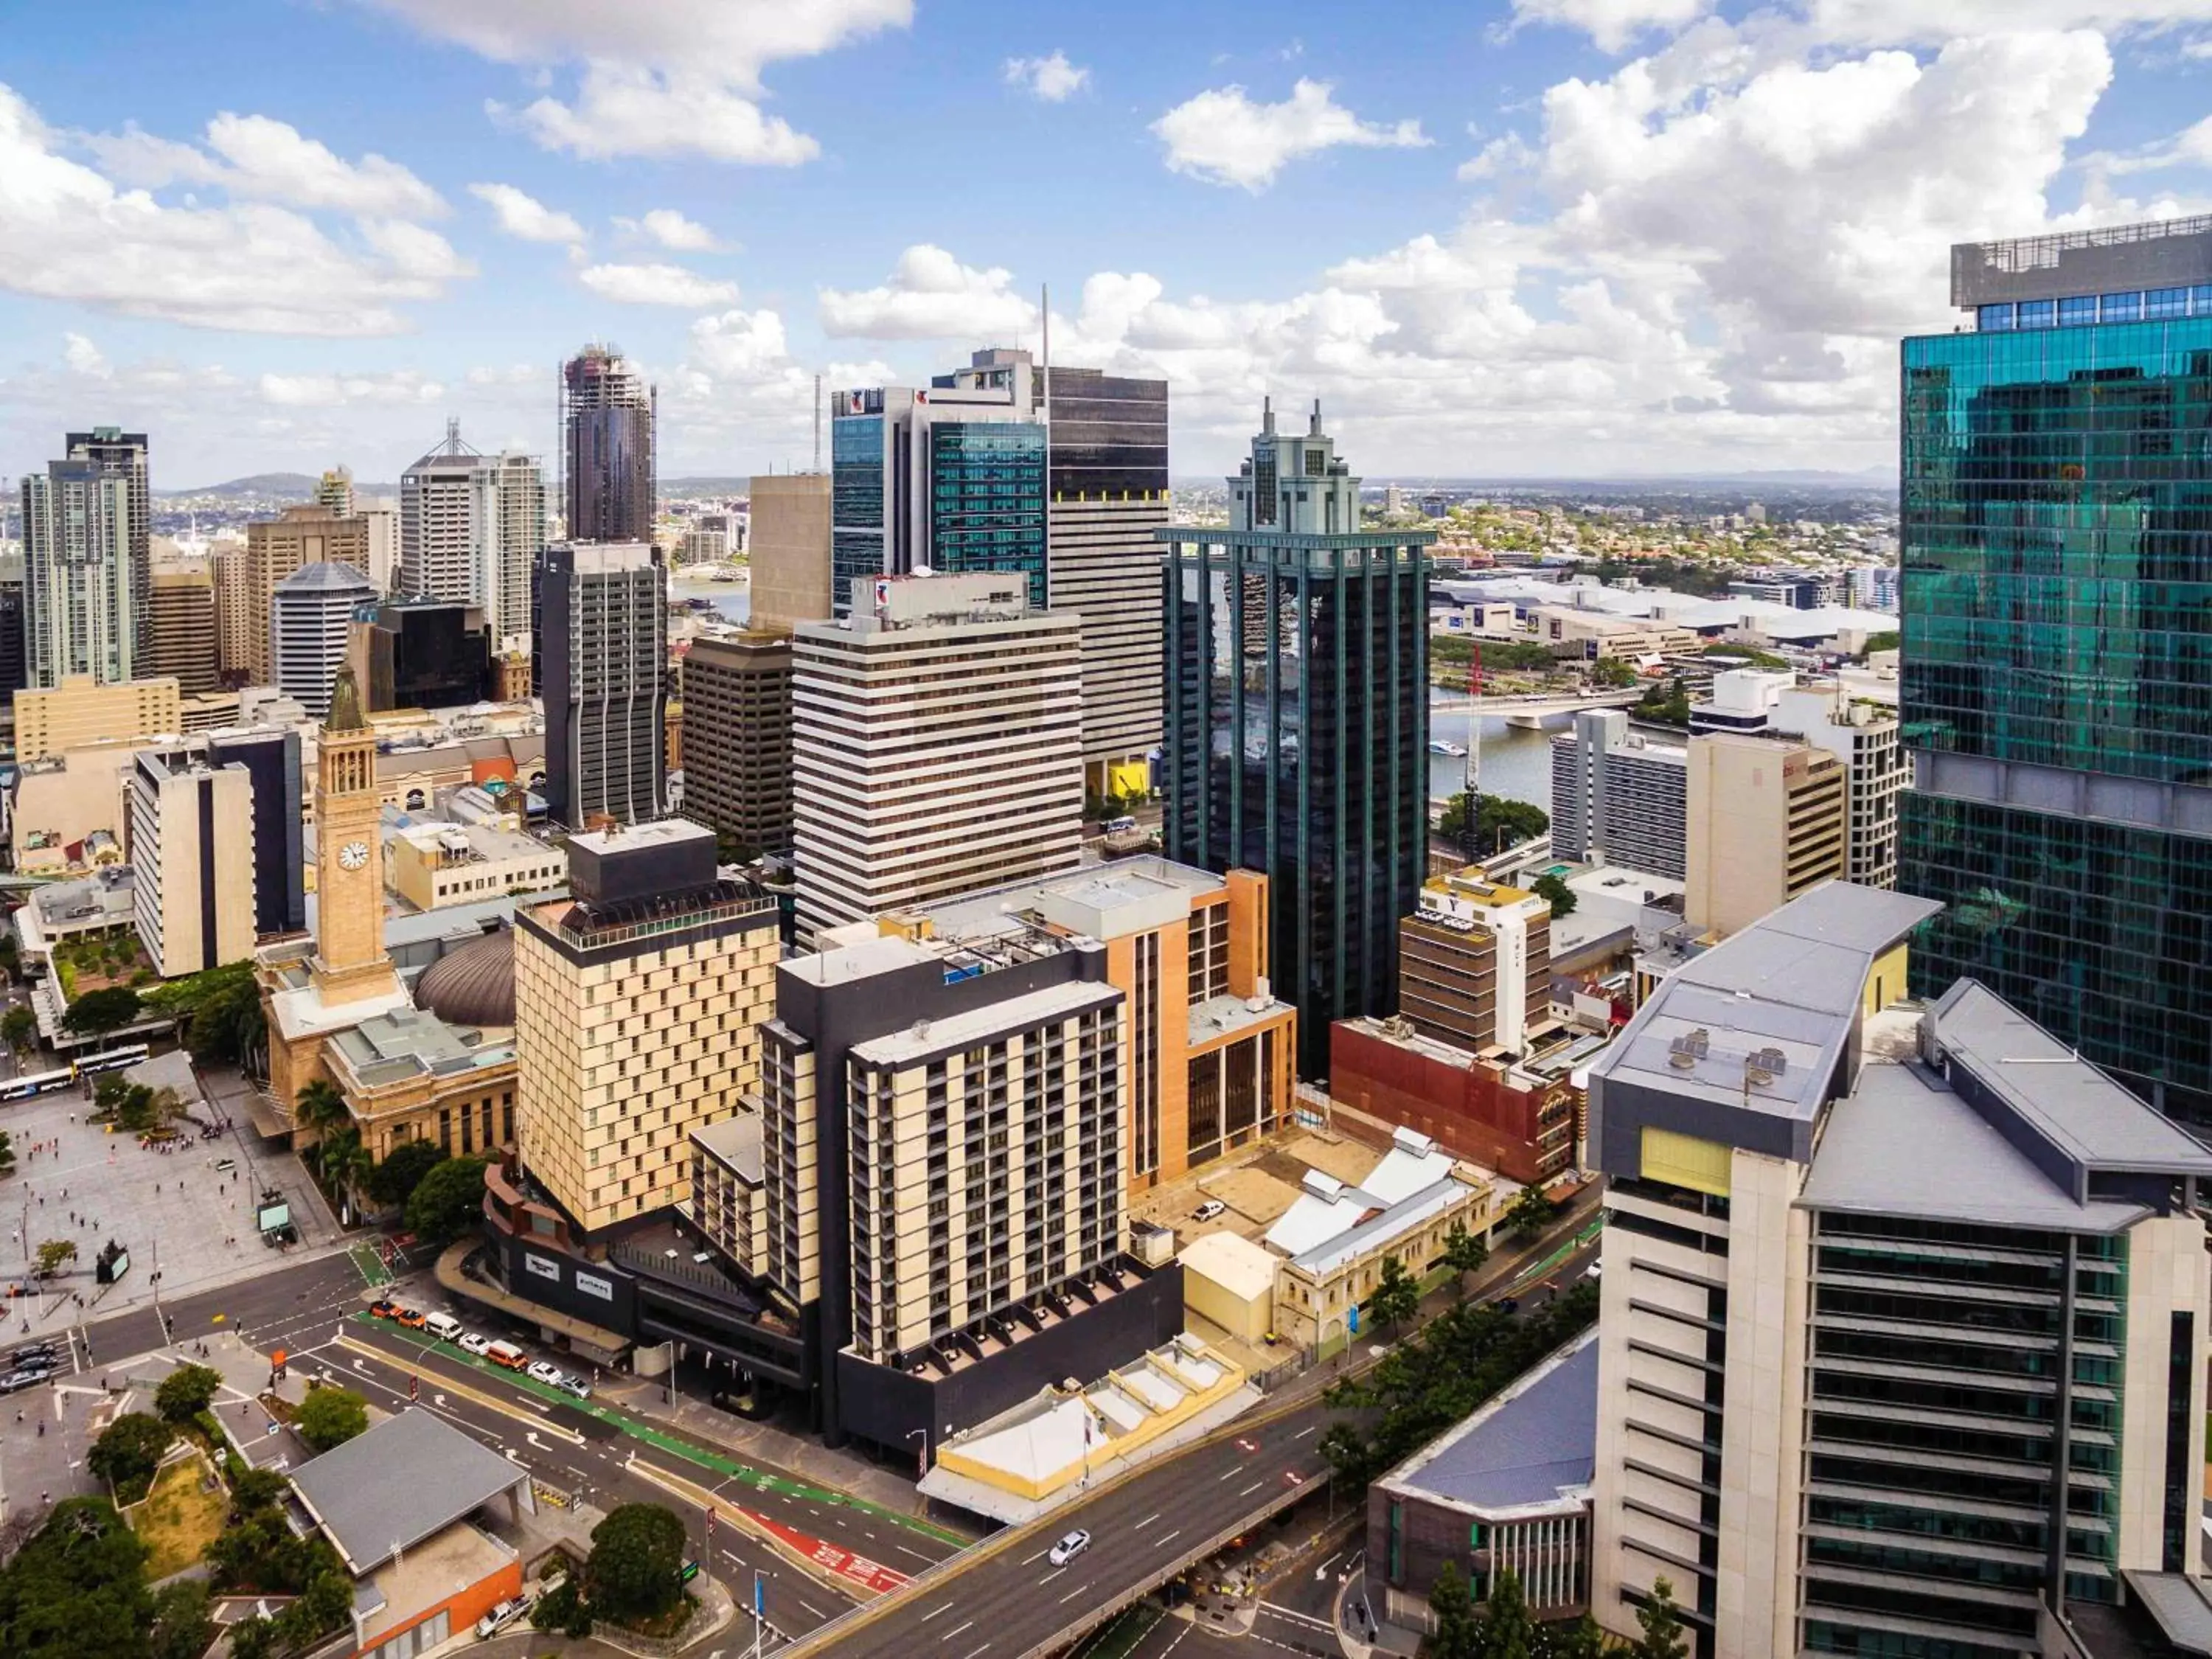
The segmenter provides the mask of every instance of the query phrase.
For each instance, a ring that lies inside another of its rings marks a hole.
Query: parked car
[[[45,1362],[55,1362],[58,1351],[52,1341],[40,1341],[18,1347],[10,1357],[10,1364],[15,1367],[21,1367]]]
[[[1199,1206],[1193,1214],[1194,1221],[1202,1223],[1213,1220],[1225,1213],[1228,1207],[1224,1201],[1215,1200],[1208,1200]]]
[[[403,1308],[397,1316],[397,1321],[402,1327],[418,1329],[422,1328],[427,1316],[422,1310],[411,1308]]]
[[[1078,1528],[1063,1536],[1048,1552],[1049,1564],[1055,1567],[1064,1566],[1087,1548],[1091,1541],[1091,1535],[1087,1530]]]
[[[558,1368],[544,1360],[530,1363],[526,1369],[526,1374],[533,1379],[545,1384],[558,1385],[562,1375]]]
[[[0,1377],[0,1394],[12,1393],[39,1385],[52,1379],[58,1373],[51,1364],[18,1368]]]
[[[398,1304],[388,1298],[379,1297],[368,1305],[368,1311],[373,1317],[386,1320],[396,1320],[399,1316],[400,1310]]]
[[[490,1346],[489,1340],[482,1335],[471,1332],[464,1332],[457,1340],[457,1346],[465,1352],[480,1357],[487,1353]]]
[[[579,1377],[564,1373],[557,1376],[555,1385],[580,1401],[590,1399],[592,1390],[589,1385]]]
[[[530,1601],[526,1596],[502,1600],[477,1622],[474,1633],[480,1639],[489,1638],[528,1611]]]

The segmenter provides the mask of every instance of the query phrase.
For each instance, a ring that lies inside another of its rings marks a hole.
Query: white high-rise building
[[[278,583],[270,599],[270,659],[276,687],[318,720],[329,713],[337,670],[344,662],[356,612],[376,601],[377,591],[366,575],[350,564],[327,562],[308,564]]]
[[[408,468],[401,483],[399,590],[409,595],[461,601],[483,607],[499,650],[517,649],[526,644],[532,627],[531,572],[546,539],[546,496],[539,460],[518,451],[485,456],[460,441],[457,422],[449,422],[446,443]]]
[[[1071,869],[1079,862],[1083,796],[1081,624],[1078,617],[1030,608],[1025,573],[1013,572],[854,580],[848,621],[803,624],[793,633],[793,811],[801,935],[978,890]]]

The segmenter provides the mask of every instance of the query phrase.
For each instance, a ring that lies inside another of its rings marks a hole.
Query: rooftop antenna
[[[1262,430],[1264,435],[1273,435],[1275,432],[1275,421],[1272,405],[1272,397],[1263,393],[1263,422]]]

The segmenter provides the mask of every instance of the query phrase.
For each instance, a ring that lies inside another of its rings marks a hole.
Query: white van
[[[422,1328],[427,1333],[441,1340],[449,1342],[456,1340],[465,1329],[462,1323],[452,1315],[442,1312],[434,1312],[424,1317]]]

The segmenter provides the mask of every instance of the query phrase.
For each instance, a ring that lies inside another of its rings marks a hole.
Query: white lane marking
[[[1131,1530],[1139,1530],[1161,1517],[1158,1512],[1155,1512],[1135,1523]]]
[[[947,1611],[955,1604],[951,1601],[941,1605],[928,1613],[925,1614],[921,1621],[926,1623]]]
[[[895,1549],[927,1565],[932,1563],[932,1559],[903,1545],[894,1545]]]
[[[1258,1490],[1265,1482],[1254,1482],[1252,1485],[1240,1490],[1238,1496],[1247,1496]]]
[[[1178,1528],[1156,1540],[1158,1546],[1164,1547],[1180,1535],[1182,1528]]]
[[[1086,1583],[1079,1587],[1060,1599],[1060,1606],[1090,1591],[1093,1587]]]
[[[1292,1437],[1294,1440],[1305,1438],[1316,1431],[1320,1425],[1316,1424],[1310,1425]]]
[[[945,1632],[939,1640],[948,1641],[952,1638],[973,1628],[974,1621],[970,1620]]]

